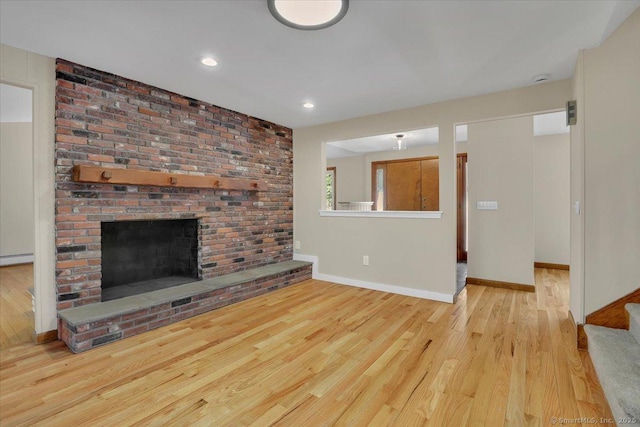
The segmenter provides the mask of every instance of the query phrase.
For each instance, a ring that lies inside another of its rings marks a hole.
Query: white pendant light
[[[304,30],[316,30],[329,27],[337,23],[346,15],[349,5],[349,0],[267,0],[269,10],[276,19],[283,24],[292,28]]]
[[[396,144],[394,145],[393,150],[399,151],[400,150],[406,150],[407,148],[406,144],[404,141],[405,134],[399,134],[395,136],[396,140]]]

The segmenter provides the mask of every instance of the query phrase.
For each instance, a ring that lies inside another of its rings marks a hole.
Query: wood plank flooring
[[[28,289],[33,286],[33,264],[24,264],[12,266],[0,267],[0,349],[6,349],[12,346],[32,342],[35,328],[31,296]]]
[[[17,425],[70,426],[180,425],[225,426],[387,426],[442,426],[549,425],[552,418],[612,417],[587,353],[577,352],[567,314],[568,294],[568,271],[536,270],[537,293],[531,293],[469,285],[452,305],[312,280],[74,356],[59,342],[39,346],[23,345],[0,352],[0,424],[4,427]]]

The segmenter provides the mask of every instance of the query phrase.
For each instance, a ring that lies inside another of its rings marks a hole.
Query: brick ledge
[[[287,261],[278,263],[148,293],[59,311],[59,336],[73,352],[77,353],[172,323],[297,283],[311,278],[312,263],[299,261]]]
[[[132,313],[142,309],[149,308],[161,304],[173,302],[208,292],[283,273],[312,265],[310,262],[296,261],[286,261],[278,263],[208,279],[189,283],[146,293],[103,302],[65,309],[58,312],[58,316],[72,326],[76,326],[110,317]]]

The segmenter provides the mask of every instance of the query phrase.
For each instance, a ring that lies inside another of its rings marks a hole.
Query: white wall
[[[640,287],[640,9],[637,9],[601,46],[584,51],[583,66],[584,101],[578,105],[578,110],[584,109],[584,269],[585,314],[589,314]]]
[[[35,332],[39,334],[57,329],[56,295],[55,282],[54,199],[54,153],[55,77],[55,59],[49,58],[5,45],[0,45],[0,80],[4,83],[20,86],[33,90],[33,158],[34,200],[34,228],[35,232],[34,251]]]
[[[32,123],[27,122],[23,123],[0,123],[0,257],[6,266],[19,255],[33,255],[34,245],[33,183],[32,156]]]
[[[523,117],[470,124],[468,128],[468,193],[469,201],[468,224],[468,277],[529,285],[534,285],[534,176],[533,159],[534,151],[533,116]],[[498,210],[476,210],[476,201],[498,201]]]
[[[534,260],[537,262],[570,265],[570,134],[557,134],[534,137],[534,203],[535,233],[535,251]]]
[[[456,214],[454,124],[562,109],[570,95],[570,80],[565,80],[491,94],[423,106],[294,130],[294,239],[301,242],[301,249],[295,250],[296,256],[306,255],[319,257],[319,272],[336,277],[414,289],[425,295],[435,294],[452,296],[455,292],[456,244]],[[440,209],[444,212],[441,219],[319,217],[318,211],[323,207],[323,185],[326,163],[323,143],[394,132],[398,129],[417,129],[439,126],[438,155],[440,159]],[[370,266],[362,266],[362,255],[370,255]]]

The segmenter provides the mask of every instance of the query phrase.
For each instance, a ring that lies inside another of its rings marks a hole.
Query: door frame
[[[2,62],[0,68],[0,82],[6,84],[32,90],[32,127],[34,198],[34,226],[35,230],[34,253],[34,315],[35,321],[34,342],[38,344],[57,339],[57,311],[55,275],[55,181],[55,122],[55,59],[50,58],[2,45]]]
[[[457,262],[467,262],[468,253],[464,248],[466,247],[467,223],[467,211],[466,207],[467,201],[467,182],[466,165],[468,161],[468,157],[467,153],[457,153],[456,158],[456,169],[457,214],[457,234],[456,238],[457,242]]]

